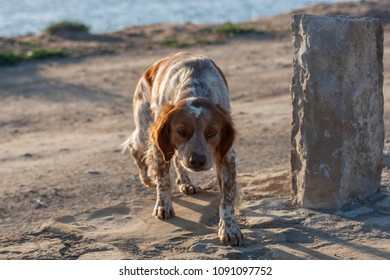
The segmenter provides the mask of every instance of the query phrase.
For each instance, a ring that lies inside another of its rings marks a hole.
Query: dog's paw
[[[176,184],[178,188],[180,191],[181,192],[187,195],[195,194],[200,192],[202,189],[199,187],[192,184],[190,183],[192,182],[186,183],[182,183],[182,181],[179,177],[176,181]]]
[[[244,238],[237,224],[233,221],[228,221],[221,219],[219,223],[219,230],[218,235],[220,239],[222,242],[231,246],[240,246],[243,242]]]
[[[179,184],[178,187],[180,191],[181,192],[187,195],[195,194],[201,192],[202,189],[199,187],[192,184]]]
[[[171,203],[167,203],[163,205],[161,203],[157,202],[153,212],[153,215],[160,219],[167,219],[175,216],[175,213]]]

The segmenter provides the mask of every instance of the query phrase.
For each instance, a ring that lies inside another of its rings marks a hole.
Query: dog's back
[[[151,66],[144,73],[143,78],[140,82],[149,87],[149,95],[142,98],[147,98],[150,103],[150,108],[155,117],[159,114],[159,110],[165,103],[175,104],[183,99],[191,97],[203,98],[207,99],[213,103],[219,105],[228,111],[230,111],[227,82],[222,72],[211,59],[204,56],[187,53],[178,53],[162,59]]]

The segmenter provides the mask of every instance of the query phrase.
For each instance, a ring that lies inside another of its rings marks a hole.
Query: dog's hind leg
[[[148,130],[152,119],[152,115],[150,109],[150,104],[148,99],[149,91],[148,85],[144,79],[141,79],[137,86],[134,94],[133,105],[134,115],[135,129],[131,136],[122,144],[123,152],[128,148],[138,168],[139,172],[140,179],[145,186],[152,188],[156,187],[154,180],[148,176],[148,167],[146,161],[146,152],[148,148],[149,144]]]
[[[176,184],[180,191],[185,194],[193,194],[197,193],[201,191],[201,188],[192,184],[190,179],[186,171],[180,163],[176,156],[174,158],[175,171],[176,169],[177,177]]]
[[[134,159],[139,171],[139,175],[140,179],[144,185],[150,188],[156,188],[156,185],[154,181],[148,175],[148,167],[146,163],[145,156],[145,150],[139,149],[136,148],[135,145],[130,144],[130,152],[132,155]]]

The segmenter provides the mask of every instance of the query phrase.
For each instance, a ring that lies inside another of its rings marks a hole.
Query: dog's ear
[[[235,139],[236,133],[230,113],[220,106],[217,105],[218,109],[222,115],[222,120],[223,126],[221,134],[221,137],[219,145],[217,149],[218,156],[217,160],[221,163],[224,157],[233,145],[233,143]]]
[[[151,124],[150,137],[154,143],[158,148],[162,154],[163,158],[166,163],[170,161],[174,154],[174,148],[170,140],[170,123],[172,119],[174,112],[174,105],[168,104],[163,107],[163,108],[156,121]]]

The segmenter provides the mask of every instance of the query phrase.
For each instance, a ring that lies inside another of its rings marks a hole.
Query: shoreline
[[[232,1],[227,4],[220,0],[211,2],[204,0],[193,2],[169,1],[168,3],[162,2],[153,2],[146,5],[139,0],[130,2],[113,1],[108,5],[104,3],[96,3],[92,9],[87,6],[95,1],[86,1],[77,6],[65,4],[61,4],[57,1],[44,0],[39,3],[29,5],[27,0],[23,0],[17,8],[9,3],[4,3],[1,15],[8,20],[0,24],[2,33],[1,37],[8,37],[38,35],[43,31],[46,26],[59,21],[67,20],[83,22],[90,26],[93,34],[97,35],[115,32],[134,27],[158,24],[182,24],[191,23],[197,25],[217,25],[229,21],[237,24],[244,22],[285,13],[324,1],[316,0],[304,0],[279,2],[250,0],[244,2]],[[343,0],[325,0],[331,4]],[[120,8],[121,14],[117,13]]]
[[[7,66],[30,60],[39,60],[57,58],[81,58],[100,55],[115,55],[131,50],[141,51],[145,50],[166,48],[173,49],[183,49],[191,47],[201,47],[209,45],[215,45],[226,44],[233,40],[265,40],[290,36],[290,29],[291,15],[297,13],[324,14],[344,14],[354,16],[372,16],[382,18],[385,30],[389,29],[390,17],[388,10],[390,10],[390,4],[383,0],[373,2],[350,2],[331,4],[319,4],[270,17],[263,17],[256,20],[243,22],[238,24],[230,24],[231,32],[229,30],[219,31],[229,23],[219,24],[154,24],[137,26],[113,32],[97,34],[82,32],[64,32],[57,34],[42,33],[35,35],[8,37],[0,37],[0,66]]]

